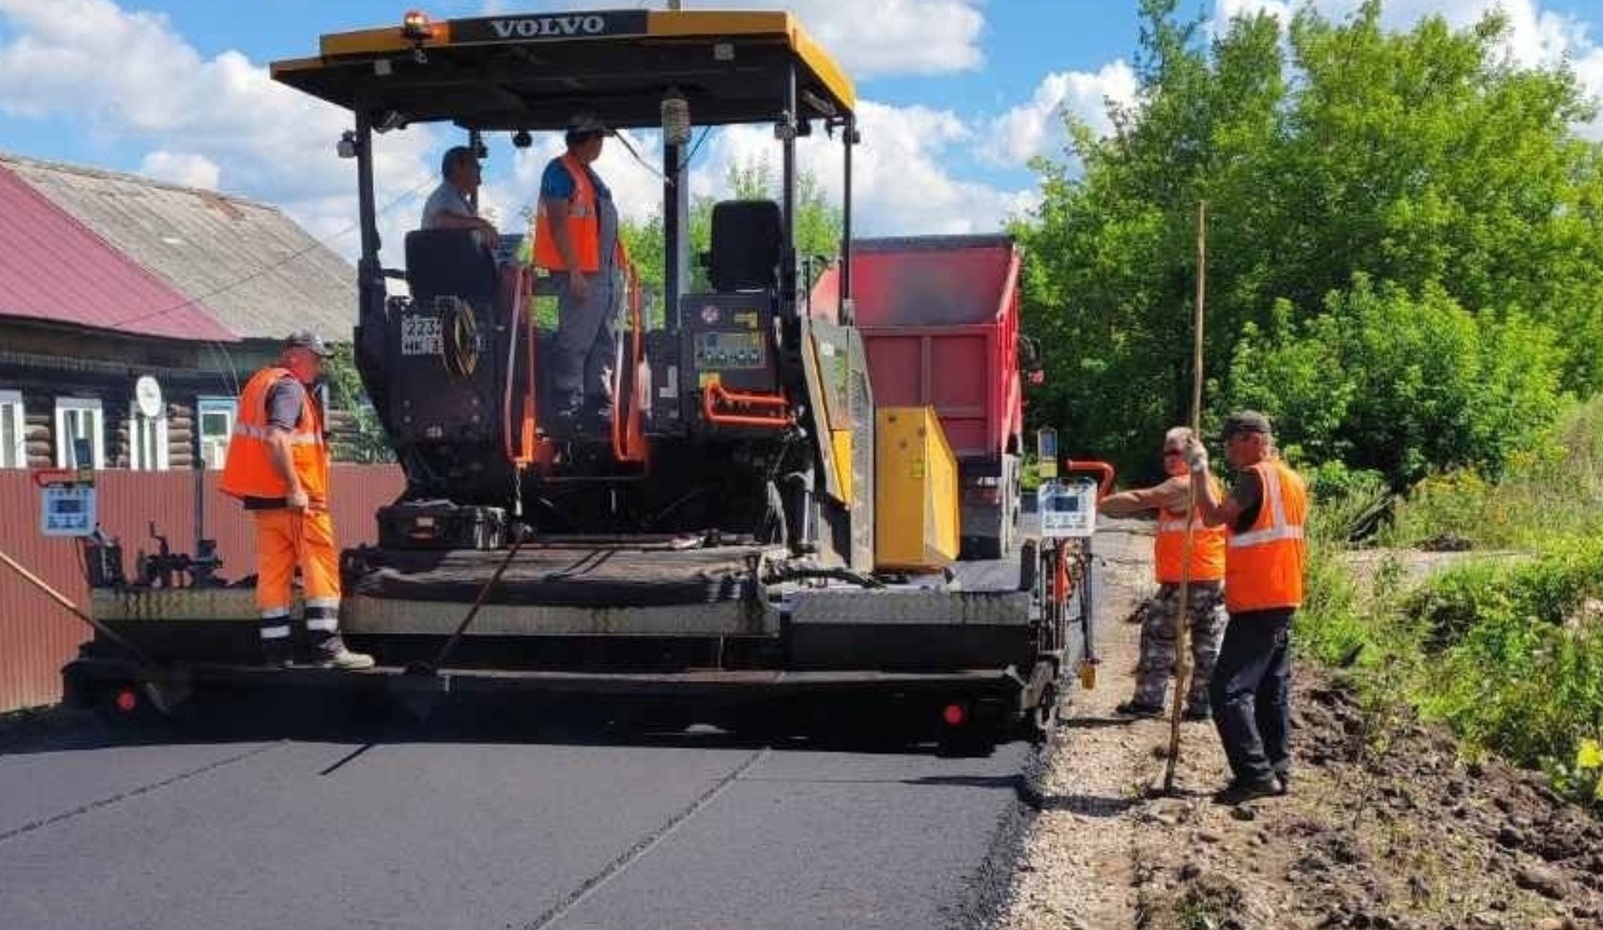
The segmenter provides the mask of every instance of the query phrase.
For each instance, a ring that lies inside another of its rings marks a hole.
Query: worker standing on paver
[[[1228,497],[1223,497],[1210,485],[1198,508],[1209,525],[1226,527],[1225,604],[1230,617],[1211,688],[1217,728],[1234,777],[1230,784],[1215,795],[1216,802],[1230,804],[1287,791],[1290,777],[1290,635],[1293,615],[1302,602],[1306,554],[1305,531],[1308,507],[1306,484],[1274,451],[1269,419],[1254,410],[1232,414],[1221,429],[1227,457],[1239,476]],[[1208,475],[1208,456],[1201,443],[1193,438],[1187,450],[1192,476]]]
[[[558,418],[575,423],[588,412],[603,424],[613,419],[611,386],[621,289],[617,273],[626,260],[619,252],[619,215],[611,191],[593,168],[612,130],[589,113],[573,116],[565,133],[566,153],[551,160],[543,173],[533,246],[534,264],[560,276],[563,283],[559,294],[556,351],[550,365]]]
[[[1128,516],[1151,510],[1159,511],[1154,546],[1155,577],[1159,587],[1141,611],[1140,655],[1133,698],[1117,706],[1118,713],[1138,717],[1162,717],[1168,681],[1178,662],[1175,619],[1180,607],[1182,583],[1190,584],[1185,601],[1193,670],[1187,690],[1185,718],[1204,721],[1210,717],[1209,685],[1225,624],[1222,586],[1225,573],[1225,528],[1205,526],[1200,514],[1193,513],[1189,521],[1192,540],[1188,572],[1186,546],[1191,483],[1186,456],[1193,433],[1188,427],[1169,429],[1163,441],[1163,467],[1169,477],[1159,485],[1107,495],[1097,506],[1100,512],[1110,516]],[[1206,479],[1214,488],[1216,497],[1223,493],[1216,479],[1209,474]]]
[[[281,667],[293,661],[291,633],[292,581],[297,566],[301,570],[304,598],[304,618],[311,665],[353,670],[373,667],[372,657],[347,650],[337,630],[341,594],[338,551],[329,505],[329,457],[322,409],[313,390],[330,350],[318,335],[302,330],[288,337],[277,362],[256,372],[242,392],[221,482],[222,491],[240,499],[255,520],[258,567],[256,593],[264,664]]]

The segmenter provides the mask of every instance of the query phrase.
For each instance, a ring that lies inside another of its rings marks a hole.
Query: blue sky
[[[312,55],[321,32],[389,25],[414,3],[440,19],[495,11],[638,6],[642,0],[411,0],[0,0],[0,147],[11,153],[139,173],[277,203],[342,253],[354,251],[351,165],[333,157],[333,142],[348,122],[343,113],[270,83],[264,70],[272,59]],[[782,7],[793,11],[857,79],[865,136],[858,197],[859,233],[983,232],[1034,203],[1035,178],[1024,163],[1035,154],[1062,156],[1061,110],[1098,122],[1105,96],[1127,97],[1135,85],[1129,64],[1138,40],[1134,0],[687,0],[685,7]],[[1603,0],[1501,0],[1513,23],[1512,51],[1525,62],[1569,59],[1587,86],[1603,95]],[[395,204],[381,219],[389,241],[412,223],[432,181],[440,149],[457,140],[443,129],[415,127],[383,138],[378,169],[381,201]],[[521,154],[502,143],[486,165],[485,205],[511,231],[556,141],[545,138]],[[715,194],[728,167],[773,151],[764,130],[719,132],[698,156],[693,189]],[[660,188],[657,179],[614,145],[602,159],[602,171],[635,216],[653,209]],[[1385,18],[1394,26],[1407,26],[1426,13],[1441,13],[1457,26],[1471,23],[1497,0],[1388,0]],[[1230,14],[1266,10],[1285,15],[1285,0],[1192,0],[1180,8],[1220,23]],[[832,193],[837,172],[833,148],[802,154]],[[1360,0],[1313,0],[1328,15],[1343,16]],[[646,132],[633,140],[651,162],[657,141]],[[1603,138],[1596,123],[1581,130]]]

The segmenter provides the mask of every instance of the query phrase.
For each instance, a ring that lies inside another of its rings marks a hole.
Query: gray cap
[[[315,333],[309,330],[301,330],[291,333],[284,342],[284,348],[304,348],[321,357],[327,357],[332,355],[332,351],[322,339]]]
[[[1266,435],[1271,433],[1271,427],[1269,419],[1264,415],[1258,412],[1250,410],[1242,410],[1234,413],[1227,417],[1221,430],[1221,438],[1228,439],[1238,434],[1247,433],[1261,433]]]
[[[571,117],[566,126],[566,133],[570,137],[593,134],[614,135],[614,131],[607,127],[596,115],[589,113],[578,113]]]

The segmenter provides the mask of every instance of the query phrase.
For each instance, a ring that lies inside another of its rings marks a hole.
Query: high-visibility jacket
[[[1225,529],[1222,525],[1210,527],[1204,524],[1200,512],[1194,513],[1191,523],[1193,536],[1189,573],[1184,573],[1187,515],[1183,508],[1173,510],[1165,508],[1160,510],[1155,543],[1155,575],[1159,583],[1181,583],[1183,575],[1192,582],[1219,581],[1225,577],[1226,563]],[[1222,497],[1223,492],[1218,480],[1209,474],[1208,481],[1216,499]]]
[[[267,367],[257,372],[247,383],[240,398],[234,430],[228,449],[220,487],[226,493],[238,498],[285,499],[291,490],[272,461],[269,443],[272,428],[269,424],[267,402],[270,388],[281,379],[294,377],[287,368]],[[324,436],[321,414],[309,388],[304,393],[302,410],[294,429],[290,433],[292,466],[304,492],[311,501],[327,502],[329,455]]]
[[[558,159],[574,180],[574,191],[570,200],[565,226],[581,272],[592,273],[600,269],[600,222],[598,198],[587,168],[575,157],[569,153]],[[532,264],[553,271],[569,271],[558,247],[544,199],[540,198],[536,219]]]
[[[1257,518],[1248,530],[1239,533],[1231,526],[1227,535],[1225,598],[1227,610],[1237,612],[1301,606],[1306,549],[1304,531],[1307,514],[1306,486],[1300,476],[1278,459],[1260,462],[1251,467],[1258,477],[1261,487],[1261,504]]]

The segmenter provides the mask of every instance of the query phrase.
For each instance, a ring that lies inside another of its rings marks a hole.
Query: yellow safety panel
[[[842,494],[840,499],[841,503],[851,506],[853,499],[853,435],[851,430],[831,430],[832,449],[836,468],[839,475]]]
[[[961,504],[956,460],[933,407],[882,407],[876,413],[875,518],[875,559],[878,570],[936,571],[956,560],[959,549]]]

